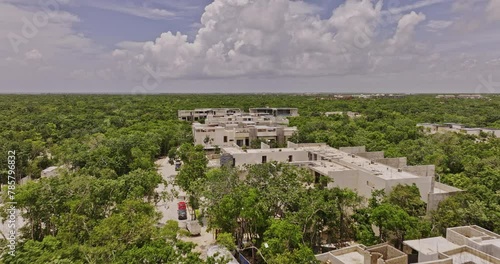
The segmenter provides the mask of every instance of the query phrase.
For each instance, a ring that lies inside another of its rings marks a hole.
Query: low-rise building
[[[471,226],[465,226],[448,228],[446,232],[446,238],[440,237],[434,237],[416,240],[404,241],[405,251],[409,253],[409,263],[444,264],[468,264],[472,263],[491,264],[500,264],[500,236],[497,234],[478,226],[473,225]]]
[[[298,116],[298,109],[296,108],[278,108],[262,107],[260,108],[251,108],[249,109],[249,113],[265,115],[279,116],[283,116],[287,117],[289,116],[293,117],[294,116]]]
[[[495,137],[500,137],[500,129],[492,128],[467,128],[465,125],[453,123],[436,124],[428,123],[420,123],[416,126],[422,127],[424,132],[428,134],[442,133],[451,132],[461,133],[465,134],[478,136],[482,133]]]
[[[364,245],[355,245],[321,254],[316,255],[316,259],[320,261],[321,264],[407,264],[407,255],[395,248],[387,244],[380,244],[369,247],[365,247]]]
[[[398,184],[416,185],[419,189],[422,200],[427,203],[428,210],[433,210],[445,198],[461,191],[461,190],[435,181],[435,165],[410,166],[406,165],[406,158],[384,158],[384,152],[366,152],[365,147],[350,147],[337,149],[330,147],[323,143],[305,144],[295,144],[289,141],[286,148],[242,149],[236,146],[226,147],[221,148],[221,165],[242,166],[246,164],[256,164],[274,161],[281,162],[287,162],[308,168],[318,181],[322,175],[333,180],[327,187],[349,188],[356,191],[360,196],[371,197],[372,191],[383,189],[387,194]]]
[[[195,144],[203,145],[207,149],[217,147],[228,147],[232,146],[249,147],[255,139],[269,143],[285,144],[296,132],[297,128],[296,127],[276,126],[268,126],[256,125],[253,123],[246,124],[242,123],[233,125],[210,125],[197,123],[193,123],[192,127]]]
[[[481,95],[479,94],[450,94],[446,95],[438,95],[434,98],[441,99],[481,99],[485,98]]]
[[[258,140],[270,144],[284,145],[297,131],[297,127],[288,127],[289,122],[287,116],[295,116],[299,114],[296,108],[251,108],[249,113],[243,113],[237,109],[212,109],[196,112],[197,116],[192,116],[179,112],[179,118],[183,120],[196,120],[203,119],[205,123],[193,122],[192,129],[195,144],[203,145],[206,149],[210,149],[218,147],[227,147],[232,146],[247,147],[251,146],[254,141]]]
[[[255,114],[247,113],[236,113],[236,114],[220,116],[212,115],[207,116],[204,123],[208,125],[220,125],[226,126],[230,125],[247,126],[251,125],[270,126],[277,126],[281,125],[285,126],[289,124],[289,120],[285,117],[280,116],[264,115]]]
[[[59,171],[57,170],[61,167],[55,166],[51,166],[41,171],[41,178],[47,178],[54,177],[59,175]]]
[[[188,121],[197,121],[202,120],[206,118],[210,115],[217,116],[225,116],[234,114],[239,113],[242,111],[238,108],[196,108],[198,109],[190,110],[178,110],[178,118],[179,120]]]
[[[360,113],[356,112],[349,111],[345,112],[340,111],[337,111],[333,112],[325,112],[325,116],[340,115],[344,115],[344,113],[350,118],[357,118],[363,116]]]

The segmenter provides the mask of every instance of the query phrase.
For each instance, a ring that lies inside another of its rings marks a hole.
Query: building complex
[[[471,226],[465,226],[449,228],[446,231],[446,238],[442,237],[434,237],[416,240],[404,241],[405,251],[409,252],[409,263],[442,264],[500,264],[500,235],[480,227],[475,225]]]
[[[482,133],[492,136],[496,137],[500,137],[500,129],[494,128],[467,128],[465,125],[453,123],[436,124],[430,123],[420,123],[416,125],[423,128],[425,133],[431,134],[440,133],[452,132],[461,133],[478,136]]]
[[[323,264],[408,264],[408,256],[403,252],[387,244],[373,245],[375,246],[366,247],[363,245],[354,245],[325,253],[316,255],[316,259],[320,261]]]
[[[348,188],[356,191],[360,196],[371,197],[372,191],[381,189],[388,193],[398,184],[407,185],[415,184],[419,188],[422,200],[426,202],[429,210],[435,209],[440,201],[456,193],[461,192],[461,190],[435,181],[435,165],[408,166],[405,158],[384,158],[384,152],[367,152],[364,147],[349,147],[336,149],[323,143],[303,144],[298,144],[287,142],[287,148],[270,148],[267,144],[261,143],[261,149],[243,149],[235,145],[221,148],[220,165],[242,166],[246,164],[256,164],[274,161],[285,162],[308,168],[318,181],[322,175],[332,180],[328,187]]]
[[[189,110],[180,110],[178,114],[180,120],[193,121],[192,130],[195,144],[203,145],[205,149],[210,149],[220,147],[236,146],[243,147],[250,147],[254,141],[259,140],[270,144],[283,145],[297,132],[297,127],[288,127],[289,122],[287,117],[299,115],[297,108],[269,108],[250,108],[249,114],[234,108],[201,109]],[[196,121],[204,121],[202,123]]]
[[[354,245],[320,254],[316,255],[316,259],[322,264],[405,264],[409,263],[430,264],[500,264],[500,235],[474,225],[448,228],[446,232],[446,238],[442,237],[434,237],[416,240],[403,241],[403,252],[387,244],[381,244],[369,247],[362,245]]]

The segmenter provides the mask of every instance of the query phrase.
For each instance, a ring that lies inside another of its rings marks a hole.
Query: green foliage
[[[217,240],[216,238],[217,243],[223,246],[232,252],[235,250],[236,250],[235,240],[232,234],[230,233],[221,233],[217,235]]]
[[[207,168],[208,160],[205,155],[203,148],[204,147],[200,145],[194,146],[188,143],[185,143],[179,147],[175,155],[177,157],[182,161],[181,169],[177,175],[175,179],[175,183],[185,191],[194,196],[194,191],[191,186],[195,182],[200,179],[205,178]]]
[[[417,217],[420,216],[424,216],[426,212],[426,203],[422,201],[418,187],[414,184],[410,186],[411,185],[403,185],[399,184],[394,187],[386,198],[387,202],[392,204],[397,205],[407,212],[411,216]]]
[[[176,224],[170,221],[162,228],[156,226],[158,217],[150,205],[160,197],[153,190],[162,181],[153,163],[158,157],[181,158],[183,165],[176,182],[190,194],[191,205],[200,202],[209,218],[209,227],[231,233],[238,245],[243,244],[243,233],[250,236],[250,243],[260,248],[265,238],[280,246],[281,253],[269,254],[269,263],[314,263],[312,251],[325,241],[329,243],[357,240],[368,245],[383,240],[391,241],[399,246],[401,240],[433,235],[431,226],[441,232],[450,226],[474,223],[500,233],[500,139],[451,133],[427,135],[415,125],[422,122],[457,122],[473,127],[499,127],[500,96],[490,96],[490,100],[439,100],[430,95],[413,96],[397,99],[368,99],[332,100],[328,95],[310,96],[284,95],[163,95],[148,96],[89,95],[3,95],[0,99],[0,182],[6,184],[7,151],[16,150],[16,178],[39,178],[41,170],[54,165],[67,165],[68,171],[62,176],[29,183],[17,189],[16,198],[27,224],[21,231],[24,241],[20,244],[17,259],[3,256],[4,263],[202,263],[197,254],[190,252],[195,245],[179,241]],[[264,105],[299,108],[301,116],[290,118],[290,124],[300,129],[291,140],[295,142],[325,142],[334,147],[365,145],[369,151],[384,151],[387,157],[407,156],[409,165],[432,164],[436,166],[437,180],[468,191],[445,200],[431,216],[422,216],[424,207],[414,186],[399,186],[386,196],[378,192],[364,207],[360,202],[361,198],[348,190],[323,188],[324,182],[315,185],[310,173],[297,168],[280,164],[266,164],[249,167],[247,176],[230,167],[207,171],[207,162],[199,146],[191,145],[190,124],[176,120],[177,110],[199,107],[238,107],[244,109]],[[346,116],[322,116],[327,111],[359,111],[363,117],[350,119]],[[376,237],[370,227],[375,223],[382,228],[382,237]],[[290,237],[282,237],[270,231],[274,223],[273,229],[290,232]]]

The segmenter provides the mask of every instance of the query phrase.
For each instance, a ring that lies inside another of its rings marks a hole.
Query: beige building
[[[380,244],[369,247],[365,247],[364,245],[355,245],[321,254],[316,255],[316,259],[320,261],[321,264],[407,264],[407,256],[406,254],[387,244]]]
[[[406,165],[406,158],[385,158],[383,152],[366,152],[365,147],[332,148],[323,143],[305,144],[296,144],[288,142],[288,148],[268,148],[263,144],[265,148],[244,150],[236,146],[222,148],[220,161],[221,165],[228,164],[235,166],[242,166],[246,164],[256,164],[274,161],[281,162],[287,162],[306,167],[311,170],[317,180],[323,175],[333,180],[328,187],[348,188],[356,191],[360,196],[371,197],[372,191],[383,189],[388,194],[393,187],[399,184],[415,185],[419,188],[422,200],[426,202],[429,210],[437,208],[438,203],[447,197],[461,191],[461,190],[435,181],[435,165],[411,166]]]
[[[259,108],[251,108],[249,109],[249,113],[254,114],[267,115],[288,117],[289,116],[293,117],[294,116],[298,116],[298,109],[296,108],[276,108],[263,107]]]
[[[479,136],[481,132],[489,135],[495,137],[500,137],[500,129],[492,128],[468,128],[461,124],[450,123],[440,124],[425,123],[416,124],[418,127],[422,127],[425,133],[429,134],[442,133],[451,132],[462,133],[472,135]]]
[[[207,149],[213,148],[217,146],[220,147],[228,147],[232,146],[241,147],[249,147],[253,141],[258,139],[270,143],[284,144],[297,132],[297,127],[273,126],[245,125],[239,126],[208,125],[197,123],[193,123],[192,127],[195,144],[203,145]]]
[[[417,240],[404,241],[405,249],[406,252],[411,252],[409,256],[409,263],[444,264],[468,264],[472,263],[479,264],[500,264],[500,236],[497,234],[478,226],[465,226],[448,228],[446,232],[446,238],[440,237],[435,237]]]
[[[234,114],[239,113],[242,111],[238,108],[196,108],[198,109],[190,110],[178,110],[178,118],[179,120],[188,121],[197,121],[202,120],[206,118],[210,115],[217,116],[225,116]]]
[[[344,115],[344,113],[350,118],[355,118],[362,117],[361,113],[349,111],[345,112],[340,111],[336,111],[334,112],[324,112],[325,116],[340,115]]]
[[[286,126],[289,124],[289,120],[285,117],[280,116],[264,115],[245,113],[236,113],[234,114],[221,116],[211,115],[207,116],[204,123],[208,125],[218,125],[225,126],[236,125],[241,127],[244,126],[254,126],[258,125],[263,126]]]
[[[60,167],[56,166],[51,166],[41,171],[41,178],[47,178],[54,177],[59,175],[59,171],[58,171]]]
[[[196,116],[192,116],[193,112],[188,110],[184,112],[179,111],[179,118],[182,120],[198,120],[203,119],[205,123],[193,122],[192,129],[195,144],[203,145],[207,149],[218,147],[228,147],[232,146],[243,147],[249,147],[253,141],[258,140],[271,144],[275,143],[283,145],[297,132],[297,127],[288,127],[289,122],[287,117],[298,115],[297,108],[251,108],[251,113],[244,113],[236,109],[198,109],[193,111]]]

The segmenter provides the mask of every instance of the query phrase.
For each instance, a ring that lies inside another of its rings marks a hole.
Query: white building
[[[251,108],[249,109],[249,113],[266,115],[279,116],[286,116],[284,117],[293,116],[298,116],[298,109],[296,108],[276,108],[262,107],[260,108]]]
[[[51,166],[41,171],[41,178],[48,178],[58,176],[59,174],[58,169],[61,167],[55,166]]]
[[[202,145],[207,149],[214,148],[215,146],[224,147],[236,146],[243,147],[249,147],[253,141],[258,139],[270,143],[284,144],[296,133],[297,129],[296,127],[275,126],[267,126],[255,125],[253,122],[249,123],[226,125],[210,125],[197,123],[193,123],[192,127],[195,145]]]
[[[316,259],[322,264],[398,264],[407,264],[407,255],[395,248],[387,244],[380,244],[369,247],[365,247],[364,245],[355,245],[321,254],[315,255]]]
[[[283,145],[297,132],[297,127],[288,127],[289,122],[286,117],[298,115],[297,108],[251,108],[251,113],[243,113],[234,109],[212,109],[195,112],[197,116],[190,116],[191,112],[187,113],[179,111],[179,118],[183,120],[195,120],[204,119],[204,124],[197,122],[192,123],[192,130],[195,144],[203,145],[207,149],[218,147],[227,147],[232,146],[249,147],[256,139],[270,144],[275,143]]]
[[[451,263],[466,264],[472,263],[481,264],[500,264],[500,237],[499,235],[478,226],[465,226],[448,228],[446,232],[446,238],[440,237],[435,237],[416,240],[411,240],[403,242],[407,251],[411,251],[409,258],[409,263],[444,264],[453,264]]]
[[[438,203],[447,197],[462,190],[435,181],[435,165],[407,166],[405,158],[385,158],[383,152],[366,152],[364,147],[352,147],[336,149],[323,144],[296,144],[288,142],[288,148],[269,148],[244,150],[235,146],[222,148],[221,165],[229,164],[235,166],[241,166],[245,164],[255,164],[273,161],[282,162],[288,162],[309,168],[319,181],[320,176],[325,176],[333,180],[328,187],[348,188],[356,191],[360,196],[371,197],[372,191],[383,189],[388,194],[393,187],[399,184],[415,185],[419,188],[422,200],[427,203],[428,211],[437,208]]]
[[[325,116],[340,115],[344,115],[344,113],[350,118],[357,118],[363,116],[360,113],[356,112],[349,111],[345,112],[340,111],[337,111],[333,112],[324,112]]]
[[[425,123],[420,123],[416,125],[423,128],[424,132],[428,134],[443,133],[449,132],[462,133],[472,135],[479,136],[481,132],[489,135],[495,137],[500,137],[500,129],[492,128],[468,128],[462,124],[450,123],[439,124]]]
[[[209,115],[206,118],[204,123],[208,125],[221,125],[225,126],[232,125],[247,126],[251,125],[272,126],[282,125],[285,126],[289,124],[289,120],[285,117],[279,116],[265,115],[246,113],[237,113],[235,114],[227,115],[223,116]]]
[[[219,116],[225,116],[242,112],[239,108],[196,108],[198,109],[190,110],[178,110],[178,118],[179,120],[188,121],[198,121],[207,118],[208,115]]]

